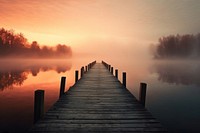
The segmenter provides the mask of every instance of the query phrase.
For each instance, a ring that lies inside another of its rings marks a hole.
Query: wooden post
[[[89,71],[88,70],[87,66],[85,66],[85,72]]]
[[[66,77],[61,77],[60,90],[60,96],[58,97],[60,97],[64,94],[65,88]]]
[[[110,73],[111,66],[110,64],[108,68],[108,69]]]
[[[36,90],[34,96],[34,123],[35,123],[44,116],[44,90]]]
[[[122,79],[123,77],[122,82],[123,84],[126,88],[126,72],[123,72],[122,74],[123,76]]]
[[[92,66],[91,63],[89,63],[89,67],[91,70]]]
[[[140,90],[139,97],[139,101],[144,107],[145,105],[146,96],[146,92],[147,84],[145,83],[140,83]]]
[[[81,70],[81,79],[83,77],[84,71],[84,67],[82,67]]]
[[[111,67],[111,72],[113,75],[113,67]]]
[[[115,76],[118,80],[118,69],[115,69]]]
[[[79,73],[78,75],[79,71],[77,69],[75,72],[75,84],[78,80],[78,77]]]
[[[88,72],[90,70],[89,63],[88,65]]]
[[[82,77],[84,74],[84,65],[82,68]]]

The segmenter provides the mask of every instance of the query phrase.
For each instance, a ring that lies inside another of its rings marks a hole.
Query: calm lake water
[[[148,85],[147,91],[146,108],[171,132],[200,132],[200,78],[200,64],[195,61],[186,62],[186,61],[178,62],[176,61],[170,62],[140,61],[135,62],[121,61],[110,61],[109,63],[115,68],[119,68],[119,78],[121,81],[121,73],[126,70],[127,74],[127,87],[138,99],[138,90],[140,82],[146,82]],[[81,67],[86,65],[93,60],[87,59],[76,59],[72,60],[1,60],[0,63],[0,132],[25,132],[32,126],[33,120],[33,108],[34,90],[41,89],[45,90],[45,112],[49,109],[58,98],[60,81],[61,76],[67,76],[67,85],[66,90],[72,85],[74,84],[74,72],[77,68],[79,71]],[[101,60],[97,60],[97,62],[101,62]]]

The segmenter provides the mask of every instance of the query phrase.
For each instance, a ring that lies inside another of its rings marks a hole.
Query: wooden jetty
[[[66,92],[62,94],[57,102],[46,112],[44,116],[33,125],[29,132],[34,133],[64,133],[101,132],[111,133],[112,132],[152,132],[150,133],[159,132],[167,132],[158,121],[145,109],[144,104],[144,99],[139,101],[125,88],[126,83],[121,83],[118,79],[118,70],[115,70],[115,77],[113,74],[113,68],[106,63],[98,63],[94,62],[86,66],[86,70],[81,69],[81,78],[78,80],[76,77],[76,83]],[[124,77],[122,82],[126,82],[126,78]],[[142,88],[146,87],[144,83]]]

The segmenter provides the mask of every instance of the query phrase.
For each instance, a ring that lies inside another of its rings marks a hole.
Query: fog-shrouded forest
[[[152,44],[151,47],[151,52],[152,52],[155,59],[199,59],[200,57],[200,33],[199,33],[195,35],[191,34],[179,35],[180,34],[174,35],[170,35],[165,37],[159,38],[159,40],[157,44]]]
[[[14,30],[7,30],[3,28],[0,28],[0,58],[10,57],[29,58],[69,58],[72,56],[72,52],[71,47],[64,44],[58,44],[54,47],[50,47],[45,45],[43,46],[42,46],[36,41],[34,41],[31,43],[28,42],[27,37],[26,39],[22,33],[15,33]]]

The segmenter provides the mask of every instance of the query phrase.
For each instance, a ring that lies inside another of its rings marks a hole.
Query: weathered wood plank
[[[166,130],[161,127],[162,128],[154,127],[145,127],[147,128],[141,127],[124,128],[118,127],[92,127],[94,126],[86,127],[75,127],[77,128],[71,127],[72,128],[68,127],[55,127],[48,126],[44,127],[39,127],[34,129],[33,132],[39,132],[41,131],[46,132],[44,131],[51,132],[165,132]]]
[[[110,123],[106,124],[108,123],[98,124],[93,124],[92,122],[92,126],[94,126],[96,128],[106,128],[104,127],[111,128],[149,128],[147,127],[156,128],[161,128],[162,126],[158,123],[131,123],[121,124],[123,123],[119,124],[112,124]],[[91,126],[91,124],[73,124],[57,123],[48,123],[49,126],[51,126],[51,128],[63,128],[61,127],[70,128],[80,128],[78,127],[86,128],[90,128]],[[44,128],[47,127],[47,123],[41,123],[36,126],[36,127],[40,128]]]
[[[53,133],[72,132],[79,133],[83,132],[87,133],[94,132],[103,132],[107,133],[114,132],[164,132],[166,131],[161,125],[136,99],[118,80],[118,79],[111,74],[102,64],[97,64],[93,67],[86,73],[83,76],[75,85],[71,87],[69,91],[62,96],[49,110],[45,115],[44,118],[34,125],[30,132]]]
[[[113,124],[128,124],[132,123],[130,124],[141,123],[160,123],[155,119],[136,119],[132,120],[134,119],[130,120],[98,120],[100,119],[90,120],[86,119],[80,120],[65,120],[51,119],[47,119],[39,122],[42,123],[56,123],[71,124],[110,124],[108,123]]]

